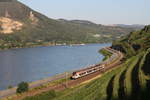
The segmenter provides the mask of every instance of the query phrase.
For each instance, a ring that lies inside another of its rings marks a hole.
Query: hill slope
[[[18,47],[22,47],[36,45],[53,45],[57,43],[68,43],[66,44],[75,43],[94,43],[105,42],[109,42],[118,38],[125,35],[134,30],[134,28],[127,28],[117,27],[98,25],[88,21],[83,21],[77,20],[71,21],[63,20],[57,20],[51,19],[35,11],[34,11],[25,5],[21,3],[16,0],[0,0],[0,47],[1,49]]]
[[[127,28],[133,28],[138,30],[144,28],[145,25],[135,24],[130,25],[122,24],[114,24],[110,26],[117,26]]]

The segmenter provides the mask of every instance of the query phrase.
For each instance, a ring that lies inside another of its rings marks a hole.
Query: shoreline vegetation
[[[10,46],[12,47],[5,45],[5,47],[1,45],[0,47],[0,51],[7,50],[15,49],[28,48],[41,47],[55,46],[82,46],[90,44],[99,44],[110,43],[112,42],[107,42],[93,43],[54,43],[48,42],[45,42],[41,43],[28,43],[23,46],[22,45],[16,46]]]
[[[29,91],[27,92],[37,90],[43,88],[49,87],[55,85],[60,84],[66,81],[69,81],[70,80],[71,72],[66,72],[62,73],[58,74],[57,75],[41,79],[42,80],[31,81],[33,82],[27,82],[29,86]],[[16,93],[17,87],[18,86],[13,86],[15,87],[7,88],[9,89],[0,90],[0,94],[10,93],[9,92],[9,91],[13,91],[15,93],[17,94],[13,94],[10,96],[6,97],[6,99],[10,99],[17,96],[19,96],[22,94]],[[66,73],[67,73],[67,77],[66,74]]]
[[[112,53],[109,52],[104,49],[100,49],[99,52],[100,53],[104,56],[103,60],[101,61],[104,61],[108,59],[110,59],[108,58],[112,56]]]
[[[43,47],[52,46],[83,46],[89,44],[99,44],[97,43],[54,43],[48,42],[44,42],[42,43],[30,43],[24,44],[24,47],[23,45],[13,46],[7,46],[9,45],[2,46],[1,44],[0,49],[0,51],[5,50],[13,49],[26,48],[31,48],[43,46]]]

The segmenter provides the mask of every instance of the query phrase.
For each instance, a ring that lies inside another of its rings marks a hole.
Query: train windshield
[[[76,75],[76,72],[73,72],[73,75]]]

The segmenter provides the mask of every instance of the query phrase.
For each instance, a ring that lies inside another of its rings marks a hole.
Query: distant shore
[[[61,43],[63,44],[58,43],[54,44],[48,43],[45,43],[41,44],[28,44],[24,46],[20,46],[8,47],[2,47],[4,48],[0,47],[1,52],[3,50],[15,49],[24,48],[31,48],[43,46],[45,47],[50,46],[83,46],[87,44],[96,44],[94,43],[75,43],[71,44]]]
[[[24,48],[28,48],[41,47],[55,46],[82,46],[90,44],[98,44],[109,43],[111,42],[105,42],[101,43],[76,43],[68,44],[64,43],[60,44],[61,43],[52,44],[48,43],[38,44],[29,45],[23,46],[18,47],[20,46],[16,47],[2,48],[0,48],[0,51],[6,50],[17,49]]]

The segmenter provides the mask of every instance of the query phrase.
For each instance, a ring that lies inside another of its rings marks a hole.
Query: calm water
[[[7,88],[9,85],[13,85],[13,86],[21,82],[22,81],[29,81],[27,82],[38,80],[51,76],[68,71],[76,70],[89,65],[99,63],[103,58],[103,56],[102,55],[98,53],[98,50],[102,48],[111,45],[109,44],[88,44],[90,45],[80,46],[61,46],[43,47],[29,48],[17,49],[2,51],[0,51],[0,90]]]

